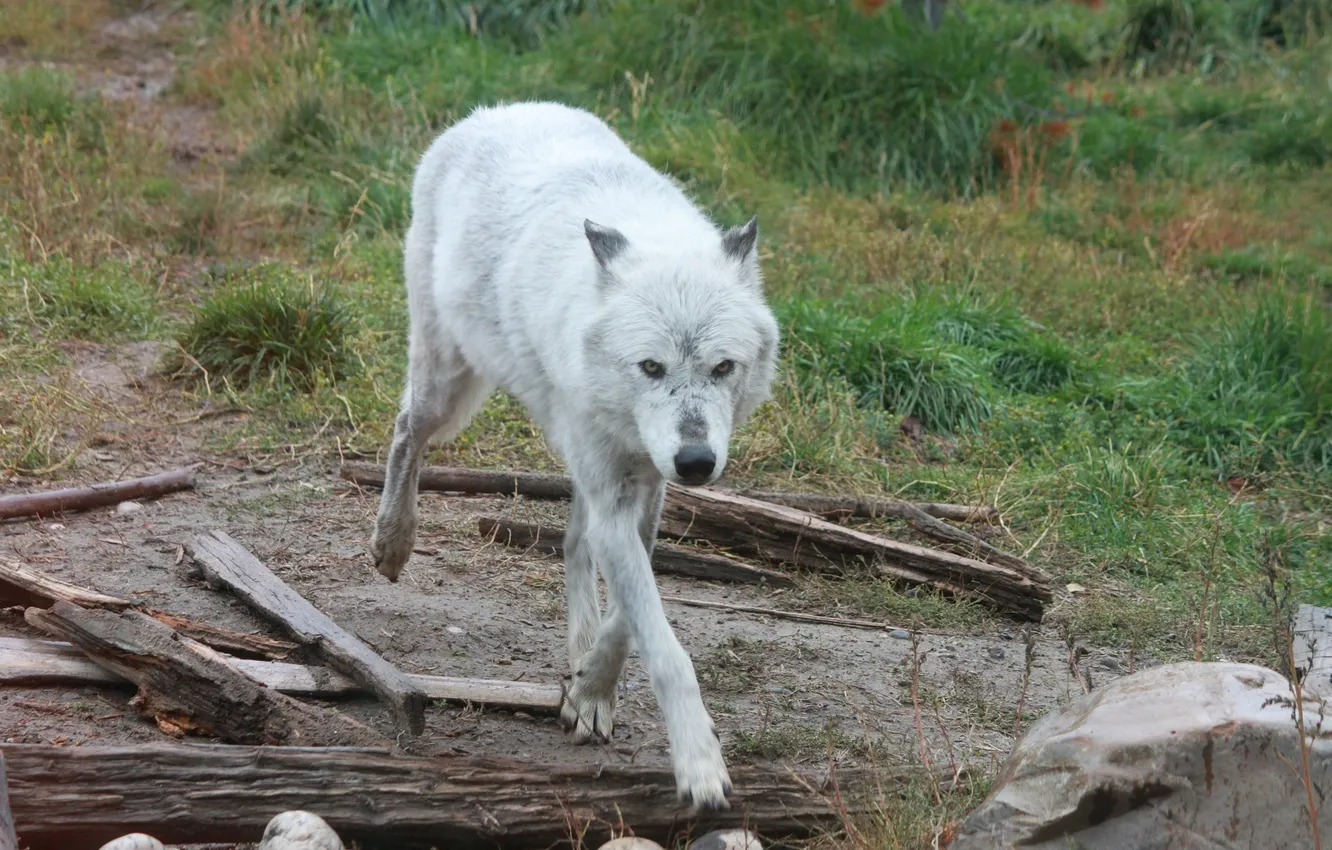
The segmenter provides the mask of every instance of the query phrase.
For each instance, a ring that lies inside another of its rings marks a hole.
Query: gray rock
[[[134,833],[122,836],[103,845],[99,850],[164,850],[164,846],[158,839],[143,833]]]
[[[1297,732],[1296,705],[1289,681],[1273,671],[1256,665],[1221,663],[1183,663],[1163,666],[1119,678],[1038,721],[1014,751],[986,800],[963,821],[949,850],[994,850],[1017,847],[1027,850],[1164,850],[1213,848],[1278,850],[1313,847],[1302,765],[1301,740],[1309,747],[1311,781],[1315,789],[1332,787],[1332,736],[1324,739],[1316,727],[1328,706],[1306,694],[1303,706],[1306,735]],[[1320,834],[1332,837],[1332,805],[1324,805],[1318,816]]]

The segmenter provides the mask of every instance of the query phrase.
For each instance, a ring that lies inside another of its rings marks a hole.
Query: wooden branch
[[[749,583],[764,583],[774,586],[794,586],[792,577],[778,571],[757,567],[732,559],[663,542],[654,547],[652,563],[655,572],[713,580]],[[478,531],[481,536],[515,548],[532,549],[559,556],[563,554],[563,529],[556,527],[543,527],[491,517],[480,517],[478,521]]]
[[[5,762],[3,754],[0,754],[0,850],[18,850],[18,843],[9,798]]]
[[[666,595],[661,595],[661,600],[691,607],[759,615],[780,619],[841,627],[864,629],[879,631],[908,630],[882,622],[850,618],[831,617],[762,607],[724,603]]]
[[[519,495],[531,498],[552,500],[569,499],[572,494],[571,480],[566,476],[547,473],[513,471],[509,472],[452,467],[431,466],[422,468],[418,485],[419,490],[468,493],[473,494]],[[384,482],[384,467],[359,461],[342,464],[340,476],[360,485],[382,487]]]
[[[895,499],[860,499],[849,496],[747,490],[738,491],[738,495],[795,508],[819,515],[826,519],[896,517],[913,520],[918,512],[934,518],[973,523],[986,523],[998,519],[999,513],[992,505],[972,506],[924,502],[911,502]]]
[[[399,728],[419,736],[424,730],[425,695],[404,673],[384,659],[358,638],[345,630],[303,598],[225,532],[214,531],[195,538],[191,554],[211,583],[227,587],[257,611],[284,628],[298,642],[315,648],[330,665],[376,694],[390,709]]]
[[[176,737],[191,733],[243,744],[286,744],[316,746],[351,745],[385,745],[389,742],[360,723],[337,712],[305,705],[251,680],[222,655],[193,640],[178,635],[164,623],[135,611],[113,612],[82,608],[62,600],[49,609],[29,608],[24,616],[30,624],[74,643],[95,662],[138,685],[138,695],[130,702],[137,712],[156,721],[160,729]]]
[[[826,572],[842,570],[847,562],[867,564],[881,576],[914,585],[923,585],[980,600],[1007,613],[1039,621],[1044,602],[1052,598],[1048,578],[1033,568],[1027,572],[893,540],[852,528],[847,528],[794,509],[732,494],[669,484],[662,516],[661,533],[674,537],[706,539],[741,553],[810,570]]]
[[[215,649],[233,654],[281,660],[296,648],[296,644],[255,634],[242,633],[138,605],[130,600],[81,587],[46,575],[16,562],[0,558],[0,599],[25,606],[50,607],[55,601],[67,601],[80,607],[114,611],[136,609],[163,622],[177,631]]]
[[[31,516],[48,516],[69,511],[84,510],[116,504],[130,499],[151,499],[173,492],[193,488],[196,464],[147,477],[117,482],[101,483],[87,487],[0,496],[0,520]]]
[[[421,469],[418,490],[473,494],[520,495],[530,498],[554,500],[569,499],[572,493],[572,483],[568,477],[547,473],[480,470],[466,468],[432,466]],[[998,518],[998,511],[990,505],[977,507],[939,503],[913,503],[896,500],[862,500],[846,497],[815,494],[742,492],[738,494],[837,518],[849,516],[870,518],[884,516],[898,516],[899,505],[912,505],[930,516],[962,522],[987,522]],[[382,466],[361,462],[347,462],[341,466],[340,476],[362,486],[383,487],[385,471]]]
[[[67,643],[0,637],[0,685],[82,684],[99,685],[124,685],[127,680],[88,659],[79,649]],[[562,688],[557,685],[515,681],[460,678],[407,674],[428,698],[546,714],[558,712],[562,699]],[[273,690],[293,696],[336,697],[366,693],[365,689],[352,680],[330,669],[280,662],[270,662],[226,657],[227,661],[251,679]]]
[[[275,812],[308,810],[325,819],[349,847],[356,841],[366,848],[480,850],[501,846],[508,850],[548,850],[587,830],[582,847],[596,847],[617,827],[674,847],[673,839],[719,827],[755,828],[765,840],[795,837],[841,827],[843,815],[854,818],[870,813],[877,793],[894,794],[902,778],[848,769],[836,775],[836,791],[822,775],[739,766],[730,769],[734,786],[730,810],[687,820],[676,803],[672,770],[612,763],[581,767],[471,757],[405,758],[374,751],[318,748],[173,745],[64,747],[49,745],[0,744],[9,766],[13,808],[21,839],[33,850],[65,850],[88,847],[132,831],[145,831],[167,843],[237,843],[257,841]]]

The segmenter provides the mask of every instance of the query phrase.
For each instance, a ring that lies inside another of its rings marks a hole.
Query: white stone
[[[164,845],[157,838],[141,833],[133,833],[115,839],[103,845],[99,850],[164,850]]]
[[[284,812],[274,817],[266,828],[258,850],[344,850],[344,845],[334,830],[319,816],[309,812],[296,810]]]
[[[1301,746],[1308,746],[1310,779],[1316,789],[1332,789],[1332,737],[1318,728],[1328,706],[1309,695],[1302,700],[1306,736],[1297,731],[1295,698],[1289,681],[1274,671],[1255,665],[1224,663],[1185,663],[1163,666],[1119,678],[1038,721],[1014,751],[986,800],[963,821],[949,850],[994,850],[1019,846],[1026,850],[1163,850],[1215,848],[1277,850],[1313,847]],[[1332,805],[1322,805],[1318,820],[1321,835],[1332,839]]]
[[[763,845],[753,833],[743,829],[724,829],[710,832],[698,838],[690,844],[689,850],[763,850]]]
[[[610,840],[602,845],[598,850],[663,850],[662,846],[655,842],[644,838],[626,836]]]
[[[143,504],[132,501],[125,501],[118,504],[115,511],[117,515],[129,515],[143,510]]]

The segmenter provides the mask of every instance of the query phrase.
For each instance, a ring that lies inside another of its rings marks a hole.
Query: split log
[[[240,544],[224,532],[215,531],[195,538],[191,554],[211,583],[227,587],[255,610],[284,628],[296,641],[313,648],[333,667],[373,692],[388,705],[399,728],[419,736],[424,730],[425,695],[404,673],[379,655],[361,640],[338,625],[275,575]]]
[[[88,659],[78,648],[63,642],[0,637],[0,685],[82,684],[93,685],[124,685],[127,680]],[[558,712],[562,699],[562,687],[555,685],[516,681],[475,679],[409,674],[409,678],[431,699],[548,714]],[[365,689],[352,680],[330,669],[282,662],[269,662],[227,657],[227,661],[250,678],[269,688],[288,695],[327,698],[365,694]]]
[[[138,694],[130,703],[138,713],[155,721],[161,730],[178,738],[189,732],[241,744],[283,744],[317,746],[354,745],[383,745],[389,742],[362,724],[337,712],[305,705],[251,680],[223,656],[200,643],[180,636],[160,621],[131,610],[118,613],[82,608],[62,600],[49,609],[29,608],[25,616],[30,624],[70,641],[100,665],[138,685]]]
[[[1034,568],[1024,571],[897,541],[830,522],[798,510],[732,494],[668,484],[661,526],[662,533],[675,537],[708,539],[740,553],[809,570],[827,572],[848,561],[867,563],[881,576],[914,585],[924,585],[984,602],[1012,615],[1040,621],[1044,602],[1051,599],[1049,579]]]
[[[850,618],[834,617],[787,611],[763,607],[710,601],[663,594],[660,598],[664,602],[679,604],[684,606],[738,613],[743,613],[793,621],[847,628],[889,632],[896,630],[910,631],[884,622]],[[925,633],[917,629],[916,634]]]
[[[88,487],[63,489],[52,491],[17,494],[0,497],[0,520],[31,516],[49,516],[68,511],[84,510],[112,505],[131,499],[151,499],[170,493],[193,488],[196,464],[151,476],[123,481],[96,484]]]
[[[999,513],[992,505],[972,506],[926,502],[912,502],[896,499],[861,499],[849,496],[766,491],[742,490],[736,494],[750,498],[784,505],[818,515],[826,519],[895,517],[912,520],[918,512],[934,518],[970,523],[987,523],[998,519]]]
[[[849,517],[869,518],[894,517],[906,520],[915,529],[925,535],[947,544],[964,554],[994,563],[1003,564],[1021,572],[1028,572],[1032,567],[1026,560],[1003,551],[975,535],[944,522],[925,509],[926,507],[956,509],[960,511],[989,511],[997,518],[997,512],[991,507],[978,508],[934,503],[915,503],[899,500],[860,500],[848,497],[807,495],[769,492],[741,492],[742,497],[788,506],[833,520]],[[958,521],[981,522],[987,520],[968,516]]]
[[[473,494],[518,495],[537,499],[558,500],[571,498],[573,485],[568,477],[549,473],[480,470],[467,468],[431,466],[421,468],[418,490]],[[863,500],[847,497],[812,494],[741,491],[740,495],[786,505],[833,518],[898,516],[902,505],[910,505],[932,517],[962,522],[989,522],[998,518],[998,511],[992,506],[971,506],[924,502],[916,503],[897,500]],[[340,476],[362,486],[383,487],[385,472],[382,466],[361,462],[347,462],[340,469]]]
[[[663,542],[654,547],[652,565],[656,573],[681,575],[705,579],[749,583],[765,583],[772,586],[794,586],[792,577],[778,571],[757,567],[732,559]],[[516,548],[533,549],[559,556],[563,554],[563,529],[556,527],[543,527],[496,518],[482,517],[478,519],[478,530],[481,536]]]
[[[15,826],[9,799],[5,761],[2,753],[0,756],[0,850],[18,850],[18,843],[15,831]]]
[[[835,790],[823,775],[739,766],[730,770],[734,786],[730,810],[686,819],[675,801],[675,781],[670,769],[611,763],[580,767],[470,757],[408,758],[352,749],[178,745],[58,747],[50,745],[0,744],[0,752],[9,762],[13,809],[21,838],[33,850],[84,848],[132,831],[145,831],[168,843],[256,842],[274,813],[299,809],[320,815],[349,844],[398,850],[447,846],[451,850],[539,850],[566,845],[571,835],[583,836],[583,846],[597,847],[617,827],[674,847],[673,839],[722,827],[753,827],[766,838],[790,838],[841,827],[843,815],[854,818],[870,813],[877,794],[894,794],[902,779],[858,770],[839,771]]]
[[[255,634],[242,633],[139,605],[132,601],[68,583],[4,558],[0,558],[0,599],[25,606],[49,607],[57,601],[65,601],[81,607],[113,611],[138,610],[161,621],[183,635],[190,637],[217,650],[237,655],[274,659],[282,659],[296,649],[296,644]]]

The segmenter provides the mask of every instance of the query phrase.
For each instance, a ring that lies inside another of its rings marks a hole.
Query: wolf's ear
[[[604,269],[628,247],[628,240],[616,229],[600,225],[585,218],[584,225],[585,233],[595,258],[600,266]]]
[[[755,249],[758,236],[758,223],[757,216],[753,216],[746,224],[729,229],[722,237],[723,250],[728,257],[738,262],[744,263],[750,259]]]

